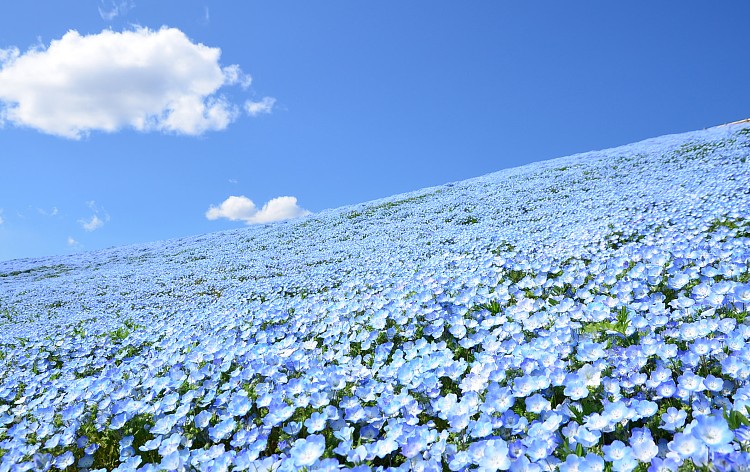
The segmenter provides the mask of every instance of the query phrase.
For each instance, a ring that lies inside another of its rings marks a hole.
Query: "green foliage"
[[[609,320],[594,322],[586,322],[582,323],[581,332],[594,335],[603,333],[607,334],[608,343],[614,342],[618,346],[625,347],[638,344],[640,341],[640,333],[636,331],[629,335],[627,333],[631,323],[627,313],[627,309],[623,306],[617,314],[614,322]]]
[[[645,239],[645,236],[635,232],[626,235],[623,231],[615,231],[606,235],[605,238],[608,248],[614,250],[618,249],[630,243],[638,243]]]
[[[723,411],[723,415],[726,420],[728,425],[731,430],[735,430],[742,426],[750,426],[750,419],[744,414],[738,411],[734,410],[727,412],[726,406]],[[750,406],[745,406],[747,412],[750,416]]]
[[[463,225],[470,225],[478,223],[479,221],[476,217],[472,216],[467,216],[467,217],[459,221],[458,224]]]

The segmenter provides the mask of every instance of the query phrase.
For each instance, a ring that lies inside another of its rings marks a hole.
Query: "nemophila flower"
[[[311,434],[321,431],[325,428],[326,422],[328,418],[325,412],[321,413],[317,412],[313,412],[310,418],[306,419],[304,423],[308,433]]]
[[[362,445],[361,445],[349,450],[346,457],[348,462],[351,462],[357,464],[363,462],[367,459],[368,453],[366,446]]]
[[[677,433],[674,437],[668,444],[669,452],[675,457],[681,460],[685,460],[689,459],[696,463],[701,464],[705,463],[708,452],[708,448],[699,438],[688,433]]]
[[[626,445],[621,441],[616,440],[610,444],[602,446],[602,450],[604,454],[604,458],[606,461],[613,462],[619,461],[626,457],[631,456],[632,452],[631,448]]]
[[[659,427],[662,429],[669,431],[675,431],[683,426],[685,422],[687,416],[687,412],[683,410],[679,410],[674,407],[669,407],[665,413],[663,413],[661,417],[662,423]]]
[[[162,454],[162,460],[160,464],[160,469],[164,469],[170,471],[174,470],[178,470],[181,464],[181,460],[180,453],[176,450],[175,450],[166,455]]]
[[[565,385],[564,394],[572,400],[579,400],[588,396],[589,392],[588,388],[585,383],[585,379],[575,374],[571,374],[567,379],[566,377]]]
[[[158,451],[160,456],[164,457],[168,455],[177,450],[182,438],[178,433],[173,433],[171,436],[162,440],[159,446]]]
[[[659,406],[657,403],[649,400],[633,400],[632,405],[636,412],[636,416],[642,418],[648,418],[652,416],[657,413]]]
[[[690,281],[690,276],[686,273],[680,272],[673,275],[673,276],[668,279],[668,285],[671,289],[675,290],[679,290],[684,286]]]
[[[676,472],[679,468],[679,467],[682,462],[680,459],[679,461],[674,458],[663,458],[655,457],[652,461],[648,469],[648,472]]]
[[[705,388],[703,384],[703,377],[692,372],[693,371],[686,370],[681,376],[677,377],[677,387],[685,390],[691,393],[703,391]]]
[[[618,423],[630,418],[632,413],[626,404],[622,401],[616,401],[605,405],[603,414],[601,415],[608,419],[607,420],[614,424]]]
[[[510,466],[511,462],[509,456],[509,452],[507,444],[504,440],[497,438],[498,439],[483,440],[470,445],[468,452],[472,463],[477,464],[480,471],[488,471],[507,470]]]
[[[296,467],[308,467],[315,463],[325,450],[325,437],[321,435],[311,435],[306,438],[296,440],[290,451],[290,455]]]
[[[723,417],[714,415],[704,415],[696,418],[697,423],[691,430],[691,434],[699,439],[712,450],[720,450],[734,439],[734,433],[730,430],[726,421]]]
[[[195,426],[201,429],[207,427],[212,417],[212,413],[207,410],[204,410],[197,414],[194,420]]]
[[[526,411],[537,414],[541,413],[541,412],[550,408],[550,401],[540,394],[535,394],[525,399]]]
[[[542,468],[539,464],[533,463],[525,456],[522,456],[512,462],[509,470],[512,472],[541,472]]]
[[[633,452],[633,456],[640,462],[647,463],[651,461],[658,453],[658,447],[654,441],[650,430],[646,428],[635,428],[632,432],[629,443]]]
[[[743,305],[743,309],[748,309],[747,308],[750,303],[750,283],[747,283],[738,285],[734,288],[734,296],[737,301]]]
[[[585,457],[581,457],[571,454],[566,457],[566,460],[558,465],[558,470],[561,472],[583,472],[587,471],[594,472],[600,472],[604,470],[604,461],[602,457],[592,453],[588,453]]]
[[[669,398],[673,396],[677,391],[677,387],[673,380],[669,380],[662,383],[655,388],[655,392],[658,397],[665,398]]]
[[[70,451],[67,451],[62,454],[56,457],[54,461],[54,466],[60,470],[64,470],[75,462],[74,454]]]
[[[157,450],[161,444],[163,436],[159,435],[152,439],[145,441],[144,444],[139,447],[139,451],[146,451]]]
[[[218,442],[230,435],[236,426],[236,421],[232,418],[228,418],[214,426],[208,428],[208,434],[212,441]]]
[[[575,433],[575,438],[576,442],[580,444],[586,448],[590,448],[598,444],[601,437],[601,432],[596,430],[592,431],[587,428],[588,427],[582,425],[578,427]]]

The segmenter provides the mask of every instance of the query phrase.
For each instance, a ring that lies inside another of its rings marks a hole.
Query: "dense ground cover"
[[[351,207],[327,211],[291,222],[64,257],[0,262],[0,471],[60,468],[99,470],[396,470],[741,470],[750,464],[750,318],[750,166],[750,128],[737,125],[659,138],[623,147],[553,160]]]

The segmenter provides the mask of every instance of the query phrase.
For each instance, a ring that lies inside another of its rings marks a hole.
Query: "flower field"
[[[547,161],[363,204],[326,211],[289,222],[68,256],[0,262],[0,472],[31,470],[247,470],[590,471],[750,470],[750,151],[750,125],[740,124],[653,139],[622,147]]]

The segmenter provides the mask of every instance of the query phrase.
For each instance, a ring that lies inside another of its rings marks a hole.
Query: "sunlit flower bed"
[[[327,211],[291,222],[73,256],[0,263],[0,470],[320,470],[529,471],[552,470],[750,470],[750,176],[750,128],[726,126],[540,163],[365,204]]]

